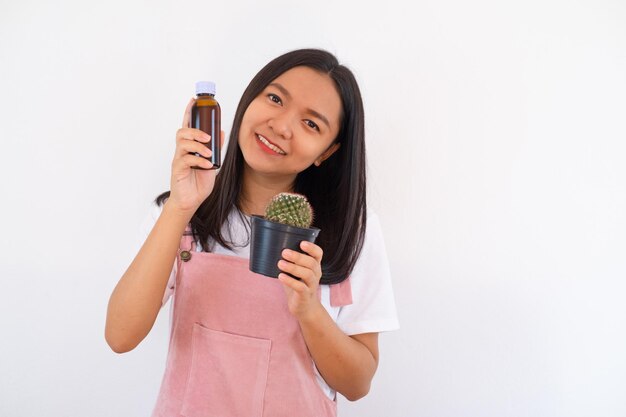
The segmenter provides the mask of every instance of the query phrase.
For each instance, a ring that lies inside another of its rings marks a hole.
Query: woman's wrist
[[[195,210],[189,210],[183,209],[176,205],[177,204],[169,199],[163,205],[162,215],[171,218],[177,222],[183,223],[185,226],[189,223],[195,212]]]
[[[323,322],[323,317],[327,314],[326,310],[319,300],[316,299],[311,306],[311,307],[297,317],[298,320],[301,326],[305,326],[309,327],[312,326],[316,326]]]

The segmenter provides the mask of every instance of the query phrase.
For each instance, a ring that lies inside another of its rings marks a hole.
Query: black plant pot
[[[261,216],[255,215],[251,215],[251,236],[249,269],[254,272],[270,277],[277,278],[281,271],[277,265],[278,261],[282,259],[282,251],[286,248],[294,250],[303,253],[300,247],[300,241],[316,242],[315,241],[321,229],[315,228],[302,228],[270,221]]]

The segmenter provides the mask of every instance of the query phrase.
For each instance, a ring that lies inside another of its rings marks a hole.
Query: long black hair
[[[216,179],[213,191],[199,207],[191,219],[191,227],[195,239],[203,243],[203,250],[210,251],[209,238],[226,248],[232,249],[234,244],[222,235],[222,226],[227,223],[230,214],[235,207],[243,219],[240,203],[244,162],[243,155],[238,144],[239,131],[243,116],[250,103],[275,79],[288,70],[300,66],[309,67],[329,76],[334,82],[342,102],[341,126],[334,143],[340,143],[339,149],[319,166],[312,165],[297,175],[294,192],[306,195],[315,211],[314,226],[322,229],[316,242],[324,251],[321,284],[330,284],[342,282],[350,275],[363,246],[366,224],[366,166],[364,132],[364,114],[361,94],[354,75],[347,67],[340,65],[333,54],[319,49],[299,49],[282,55],[274,59],[258,72],[243,93],[235,114],[224,160]],[[160,206],[169,196],[169,190],[155,198]]]

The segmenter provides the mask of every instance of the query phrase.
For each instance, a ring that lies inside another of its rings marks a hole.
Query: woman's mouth
[[[286,155],[286,152],[276,145],[272,143],[264,137],[258,134],[256,134],[256,135],[258,142],[263,150],[269,153],[281,155]]]

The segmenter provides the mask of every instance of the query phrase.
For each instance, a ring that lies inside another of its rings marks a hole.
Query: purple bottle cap
[[[196,90],[196,94],[208,94],[215,95],[216,91],[216,87],[214,82],[210,81],[199,81],[195,83]]]

